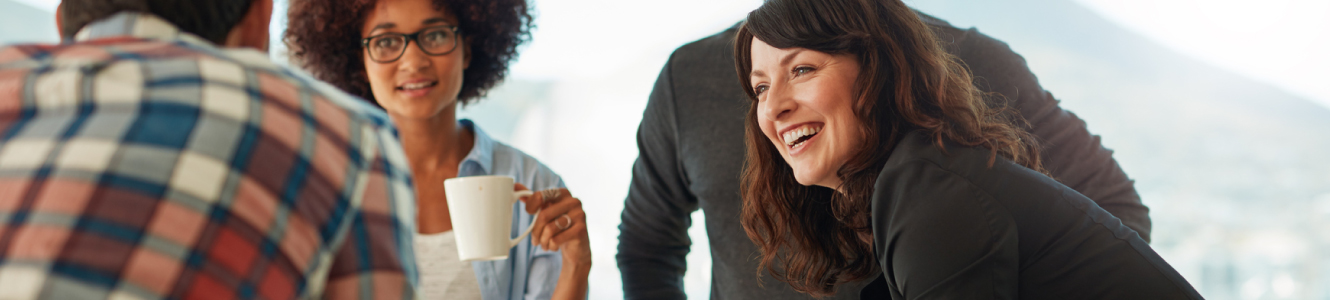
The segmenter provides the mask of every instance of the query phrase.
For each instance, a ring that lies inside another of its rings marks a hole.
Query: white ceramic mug
[[[530,190],[514,191],[514,179],[506,176],[470,176],[446,179],[444,183],[447,202],[456,239],[459,258],[463,261],[506,260],[510,249],[531,233],[534,223],[516,238],[509,238],[512,227],[513,206],[520,197],[532,195]]]

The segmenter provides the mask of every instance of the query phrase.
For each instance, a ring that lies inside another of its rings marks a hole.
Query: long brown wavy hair
[[[878,269],[872,246],[870,203],[874,181],[895,146],[906,133],[923,130],[940,149],[944,140],[991,150],[990,168],[999,156],[1044,173],[1034,137],[1016,124],[1023,121],[1002,103],[1000,95],[993,95],[991,105],[973,84],[968,69],[954,56],[944,51],[929,27],[900,0],[770,0],[750,13],[735,38],[736,67],[745,91],[753,102],[746,118],[746,161],[742,175],[743,225],[748,236],[761,250],[759,274],[764,270],[799,291],[818,297],[832,294],[838,284],[866,278]],[[752,40],[756,38],[778,49],[799,47],[830,54],[854,55],[861,70],[854,86],[858,99],[854,104],[864,142],[848,162],[837,170],[844,194],[830,188],[798,185],[790,167],[757,124],[757,98],[750,81]]]

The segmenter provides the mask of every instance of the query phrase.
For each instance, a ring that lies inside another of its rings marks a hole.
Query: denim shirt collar
[[[469,119],[462,119],[457,122],[464,128],[470,129],[473,133],[474,137],[474,142],[471,150],[462,161],[459,171],[466,173],[457,175],[462,176],[467,176],[491,174],[493,170],[494,151],[495,141]],[[467,172],[465,166],[469,163],[475,163],[480,169],[473,172]]]

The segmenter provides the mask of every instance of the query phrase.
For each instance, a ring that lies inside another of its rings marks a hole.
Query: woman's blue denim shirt
[[[483,298],[487,300],[500,299],[516,300],[521,299],[549,299],[557,283],[561,267],[561,253],[556,251],[545,251],[531,244],[529,235],[509,251],[509,257],[503,260],[472,262],[474,272],[480,285]],[[534,191],[565,187],[562,179],[547,167],[532,157],[510,146],[493,140],[469,120],[461,119],[458,124],[473,131],[475,137],[472,149],[459,165],[458,176],[496,175],[513,177],[519,183]],[[525,212],[525,204],[520,201],[513,207],[513,222],[510,235],[515,237],[531,224],[533,216]]]

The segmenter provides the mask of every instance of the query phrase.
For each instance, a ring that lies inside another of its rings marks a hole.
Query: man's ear
[[[61,35],[61,38],[64,39],[63,23],[63,5],[64,1],[61,1],[58,5],[55,11],[55,20],[56,30],[57,34]]]
[[[273,7],[273,0],[253,0],[247,12],[240,22],[228,33],[225,42],[222,46],[230,48],[237,47],[245,47],[254,48],[265,52],[268,50],[269,34],[269,28]]]

